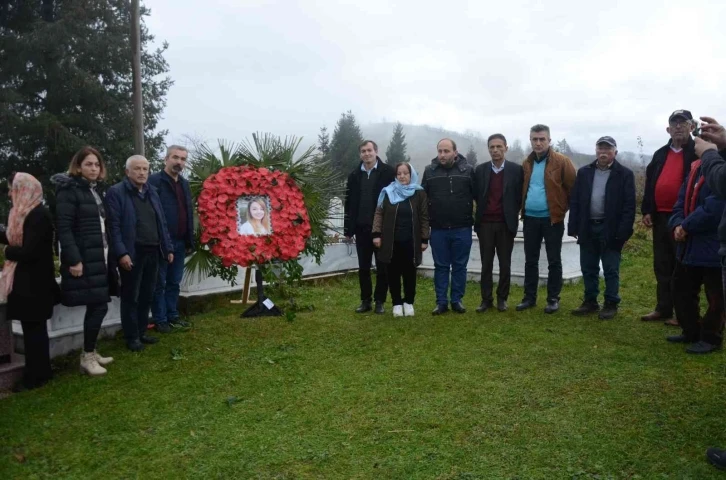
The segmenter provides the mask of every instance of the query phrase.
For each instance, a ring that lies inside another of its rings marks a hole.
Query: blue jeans
[[[621,300],[619,293],[619,270],[621,258],[621,252],[607,246],[605,237],[604,224],[591,224],[589,238],[580,244],[580,260],[585,290],[584,297],[585,302],[597,302],[599,294],[599,283],[600,261],[602,263],[606,287],[604,297],[606,303],[619,304]]]
[[[431,229],[430,244],[435,267],[434,276],[434,281],[437,305],[448,305],[447,298],[449,287],[449,274],[451,274],[451,290],[450,299],[451,303],[460,302],[465,293],[467,265],[472,244],[472,227],[467,227],[451,229]]]
[[[183,277],[186,248],[184,240],[173,239],[172,241],[174,249],[174,261],[170,264],[165,261],[160,262],[157,279],[152,302],[152,316],[155,324],[158,324],[177,320],[180,316],[178,310],[178,301],[180,290],[180,284]]]

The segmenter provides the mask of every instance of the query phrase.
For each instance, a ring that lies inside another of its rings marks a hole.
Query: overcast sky
[[[613,135],[622,150],[638,151],[636,137],[642,135],[646,154],[665,143],[668,114],[679,107],[726,121],[726,2],[614,1],[594,3],[577,0],[542,2],[517,0],[469,2],[453,0],[442,2],[367,0],[362,1],[146,0],[152,16],[145,20],[154,36],[171,44],[166,55],[174,82],[160,127],[170,129],[169,141],[180,141],[185,134],[210,139],[240,140],[257,131],[303,136],[312,142],[322,124],[332,131],[341,112],[351,109],[361,124],[385,120],[431,125],[459,131],[473,130],[485,136],[497,132],[526,141],[529,127],[537,122],[550,125],[553,139],[565,138],[576,150],[590,153],[598,136]]]

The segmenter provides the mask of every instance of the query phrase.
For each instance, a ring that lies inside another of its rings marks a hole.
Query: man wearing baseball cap
[[[653,229],[653,255],[654,271],[657,282],[657,303],[654,311],[640,317],[644,321],[665,321],[670,325],[679,325],[673,318],[673,303],[672,278],[676,263],[676,246],[673,234],[668,224],[681,187],[689,173],[691,164],[696,158],[693,139],[690,135],[694,128],[693,116],[690,111],[681,109],[673,112],[668,119],[669,125],[666,130],[672,139],[664,146],[655,152],[652,159],[646,170],[645,190],[641,209],[645,226]]]
[[[568,235],[577,238],[580,249],[580,261],[585,291],[582,306],[572,311],[573,315],[582,316],[599,312],[599,318],[603,320],[612,319],[616,314],[620,302],[619,289],[619,272],[622,248],[632,234],[636,208],[634,175],[632,171],[616,161],[617,149],[616,141],[610,136],[603,136],[596,141],[596,161],[580,168],[577,175],[570,199],[570,212],[568,226]],[[604,305],[601,311],[598,301],[599,289],[599,274],[601,261],[605,279]]]

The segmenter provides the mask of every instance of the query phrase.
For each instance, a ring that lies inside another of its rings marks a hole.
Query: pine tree
[[[329,157],[330,151],[330,140],[329,135],[327,131],[327,127],[324,126],[320,128],[320,133],[318,136],[318,145],[317,150],[321,153],[323,158],[326,159]]]
[[[509,161],[521,164],[525,157],[525,153],[523,148],[522,143],[519,139],[515,139],[511,146],[510,145],[505,157]]]
[[[359,146],[363,139],[361,131],[351,110],[342,114],[336,125],[330,147],[330,154],[335,171],[346,176],[360,163]]]
[[[403,132],[403,125],[398,121],[395,126],[393,136],[386,151],[386,161],[388,164],[395,165],[401,162],[410,161],[410,157],[406,156],[406,150],[405,135]]]
[[[473,145],[470,145],[469,149],[465,156],[467,160],[467,163],[473,167],[475,167],[476,166],[478,162],[478,158],[475,150]]]
[[[572,156],[575,152],[571,148],[567,142],[563,137],[563,140],[556,142],[556,145],[554,149],[558,152],[569,157],[573,157]]]
[[[0,178],[6,178],[11,171],[23,171],[33,174],[48,188],[51,174],[65,170],[74,152],[82,145],[92,145],[101,151],[109,168],[112,181],[122,175],[125,159],[133,154],[131,57],[129,37],[130,2],[126,0],[83,0],[45,1],[7,0],[0,4],[0,135]],[[157,131],[157,125],[166,102],[166,94],[173,82],[166,74],[169,68],[163,56],[168,44],[162,43],[160,48],[152,50],[153,37],[143,22],[150,10],[141,7],[141,39],[145,137],[146,155],[151,162],[160,156],[166,131]]]

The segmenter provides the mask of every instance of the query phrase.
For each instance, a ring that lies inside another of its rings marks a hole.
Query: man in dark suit
[[[622,247],[632,235],[635,216],[635,189],[633,172],[616,161],[617,147],[616,141],[611,137],[603,136],[596,143],[596,161],[579,169],[570,199],[570,213],[568,227],[568,235],[577,238],[580,249],[580,260],[585,290],[583,302],[580,307],[572,311],[573,315],[582,316],[598,312],[601,320],[611,320],[616,314],[620,302],[619,289],[619,272]],[[599,287],[599,274],[601,261],[603,266],[605,281],[604,306],[601,311],[598,303]]]
[[[474,173],[475,196],[477,203],[475,227],[479,241],[482,269],[481,274],[481,293],[482,301],[476,312],[483,313],[493,306],[493,284],[492,275],[495,252],[499,262],[499,280],[497,290],[497,309],[501,312],[506,311],[511,279],[511,257],[515,238],[519,224],[518,218],[522,200],[523,170],[521,165],[505,161],[505,155],[508,149],[506,138],[501,134],[493,134],[488,139],[488,148],[492,161],[477,166]]]
[[[160,262],[165,261],[171,264],[174,260],[173,249],[161,203],[155,189],[148,186],[149,161],[142,156],[134,155],[126,161],[126,179],[110,188],[106,195],[106,211],[109,228],[109,262],[112,268],[118,266],[121,282],[121,321],[128,349],[139,352],[144,349],[146,344],[158,343],[158,338],[146,334],[151,304]]]
[[[378,149],[377,144],[371,140],[364,140],[359,147],[359,154],[362,162],[349,174],[346,185],[346,194],[344,206],[344,235],[349,241],[355,238],[359,269],[359,280],[361,295],[361,305],[356,309],[356,313],[365,313],[372,309],[371,301],[375,299],[375,314],[383,314],[388,286],[385,268],[376,268],[376,284],[374,293],[370,275],[374,254],[372,227],[378,199],[382,189],[395,180],[395,172],[393,167],[383,162],[377,155]]]

